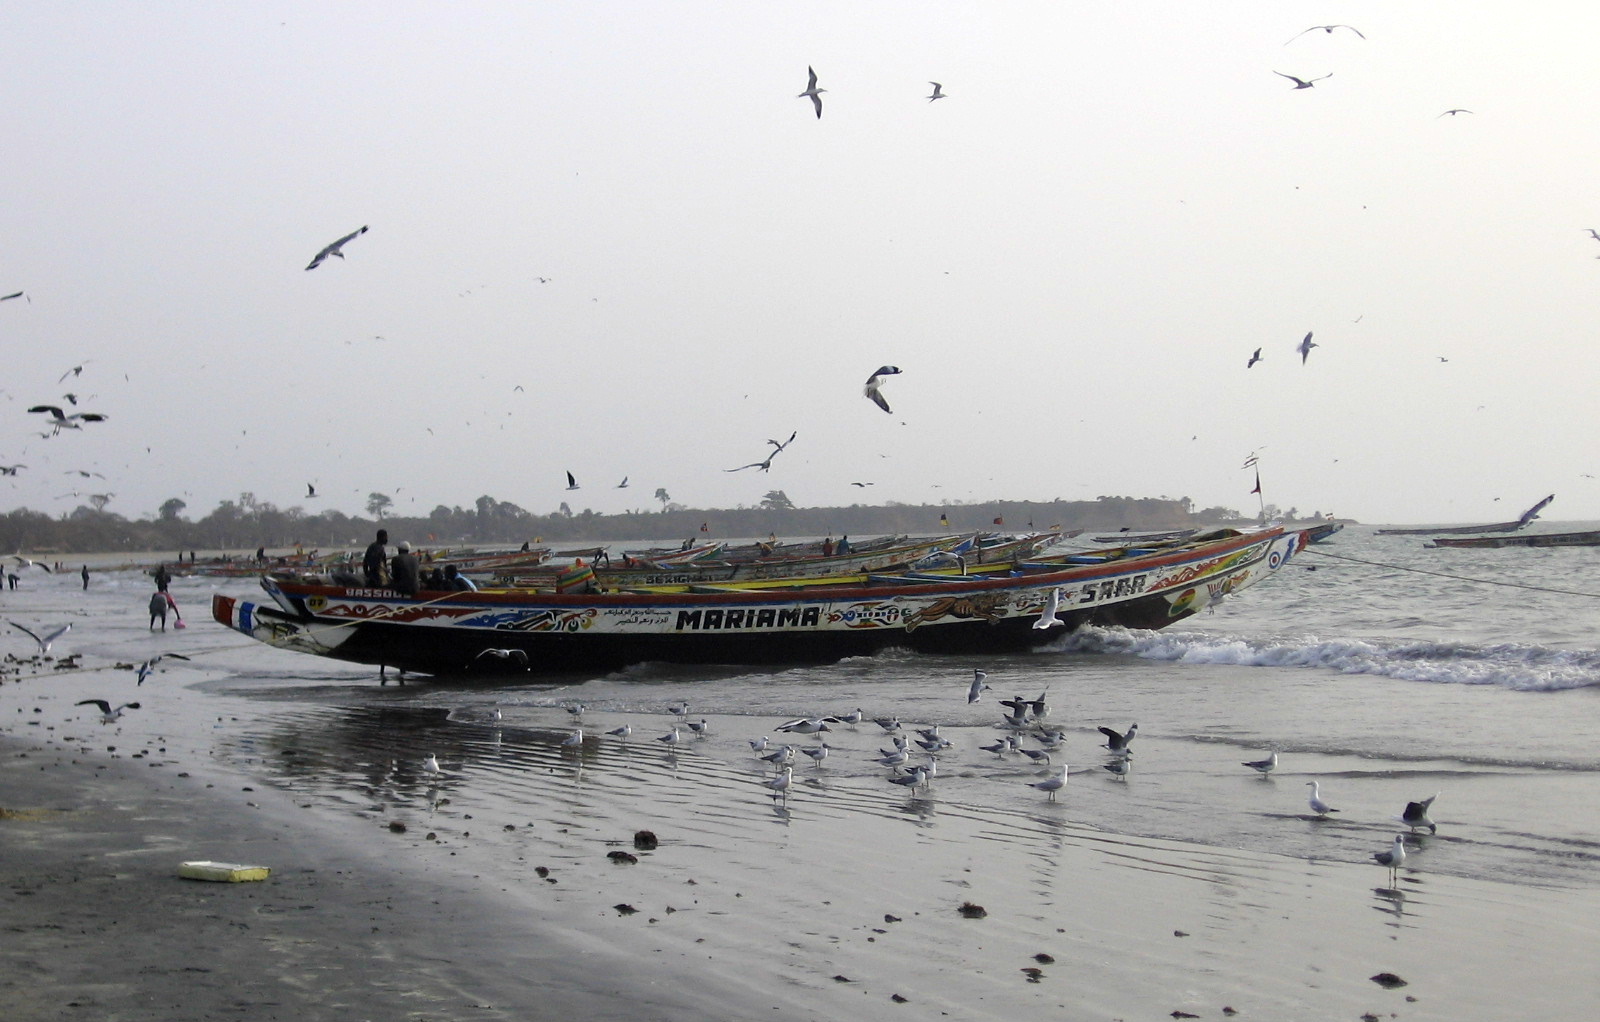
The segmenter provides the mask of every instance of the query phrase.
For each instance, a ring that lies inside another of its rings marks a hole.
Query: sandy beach
[[[656,709],[628,705],[641,680],[625,677],[518,692],[495,723],[458,706],[502,697],[425,684],[377,689],[368,672],[268,650],[202,621],[203,583],[176,588],[193,625],[184,632],[149,633],[135,611],[144,581],[128,577],[125,591],[86,611],[73,634],[80,670],[28,664],[0,684],[0,894],[7,936],[0,949],[8,1019],[665,1019],[1019,1018],[1044,1014],[1071,1019],[1467,1019],[1584,1017],[1600,995],[1591,962],[1600,900],[1592,886],[1500,882],[1430,870],[1456,839],[1449,826],[1418,838],[1396,885],[1366,854],[1383,847],[1394,823],[1275,816],[1272,826],[1306,831],[1308,844],[1361,849],[1324,858],[1122,834],[1096,824],[1101,808],[1178,781],[1221,775],[1192,812],[1214,812],[1224,791],[1303,798],[1303,778],[1239,779],[1232,747],[1168,747],[1152,736],[1129,783],[1077,764],[1058,802],[1026,787],[1043,772],[964,749],[947,759],[928,793],[905,793],[861,765],[885,740],[872,729],[838,728],[828,765],[799,764],[786,806],[770,799],[744,738],[773,726],[769,717],[709,714],[710,736],[673,753],[654,740],[670,722]],[[177,865],[191,859],[268,865],[263,883],[218,884],[179,879]],[[577,690],[600,704],[581,748],[562,747],[574,723],[563,707]],[[186,652],[141,687],[116,665],[158,652]],[[67,615],[79,597],[66,586],[29,597],[38,618]],[[112,725],[77,700],[110,697],[143,704]],[[638,732],[628,743],[597,734],[626,720]],[[422,753],[436,752],[444,773],[422,774]],[[656,834],[657,848],[635,848],[638,830]],[[1406,982],[1388,989],[1371,978],[1387,972]]]

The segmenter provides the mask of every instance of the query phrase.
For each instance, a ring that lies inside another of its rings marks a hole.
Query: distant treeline
[[[0,549],[37,554],[61,553],[198,551],[204,553],[252,551],[258,547],[336,549],[367,544],[378,527],[386,528],[392,540],[443,546],[543,543],[560,546],[617,540],[681,541],[688,538],[797,537],[847,534],[857,536],[1030,529],[1161,530],[1240,520],[1239,512],[1226,508],[1193,509],[1188,500],[1104,496],[1092,501],[1013,502],[797,508],[779,493],[758,508],[693,509],[663,501],[663,510],[606,515],[588,510],[539,515],[484,495],[470,508],[438,506],[427,516],[351,516],[334,510],[309,514],[299,507],[281,509],[243,494],[238,501],[225,500],[207,516],[194,521],[182,516],[185,504],[175,498],[163,504],[159,516],[130,520],[114,512],[83,506],[57,517],[23,508],[0,515]]]

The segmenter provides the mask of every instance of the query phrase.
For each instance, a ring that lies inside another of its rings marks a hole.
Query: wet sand
[[[665,1019],[1029,1018],[1164,1020],[1177,1011],[1208,1020],[1585,1018],[1600,997],[1593,961],[1600,896],[1590,887],[1541,887],[1429,873],[1427,841],[1448,848],[1449,831],[1423,841],[1396,885],[1372,862],[1311,859],[1110,833],[1088,818],[1089,785],[1120,783],[1076,772],[1059,799],[999,808],[968,792],[992,790],[991,763],[959,756],[929,795],[908,795],[856,770],[799,765],[788,807],[773,804],[742,744],[750,719],[711,717],[714,738],[672,755],[650,737],[664,730],[659,716],[638,714],[631,747],[591,738],[580,751],[559,747],[571,723],[555,699],[516,707],[504,726],[443,719],[425,727],[397,708],[344,706],[339,691],[371,689],[371,680],[332,673],[317,692],[266,679],[231,688],[220,680],[262,661],[248,640],[209,626],[155,636],[128,610],[74,630],[86,664],[174,649],[195,655],[137,688],[127,672],[92,670],[24,677],[0,683],[0,889],[0,981],[7,1019]],[[194,858],[269,865],[267,882],[231,885],[180,880],[177,863]],[[112,726],[75,700],[106,694],[145,704]],[[835,736],[856,760],[880,740],[865,730]],[[444,777],[419,775],[421,748],[439,751]],[[328,670],[319,661],[269,653],[283,669]],[[633,847],[640,828],[660,837],[655,850]],[[39,603],[40,619],[66,613],[68,592],[58,606]],[[1388,990],[1370,978],[1387,971],[1407,982]],[[178,596],[200,618],[200,590]],[[1015,767],[1018,792],[1033,775]]]

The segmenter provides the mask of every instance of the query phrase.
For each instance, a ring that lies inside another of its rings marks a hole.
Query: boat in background
[[[1303,531],[1272,528],[1247,531],[1221,530],[1154,551],[1106,550],[1037,562],[1015,561],[935,573],[873,574],[849,581],[796,579],[758,589],[694,585],[670,592],[636,591],[573,593],[522,590],[428,591],[407,597],[388,589],[321,584],[272,575],[260,579],[270,605],[215,594],[213,619],[270,645],[340,660],[435,675],[498,674],[561,670],[610,671],[643,662],[723,664],[823,663],[898,647],[926,653],[990,654],[1030,650],[1089,624],[1155,629],[1170,625],[1274,574],[1308,542]]]
[[[1424,528],[1380,529],[1375,531],[1375,535],[1469,535],[1516,531],[1524,528],[1537,518],[1540,512],[1554,500],[1555,495],[1551,494],[1537,503],[1526,511],[1515,521],[1483,525]]]
[[[1439,537],[1424,546],[1430,548],[1484,548],[1531,547],[1600,546],[1600,530],[1563,533],[1541,533],[1507,536],[1453,537]]]

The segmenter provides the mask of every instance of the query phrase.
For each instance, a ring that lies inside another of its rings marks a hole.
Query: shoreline
[[[23,812],[0,820],[0,898],[10,935],[0,950],[6,996],[19,1022],[79,1018],[86,1007],[109,1019],[300,1018],[530,1019],[847,1019],[898,1009],[918,1018],[1014,1019],[1019,1012],[1066,1010],[1069,1018],[1160,1019],[1180,1010],[1201,1018],[1383,1018],[1455,1020],[1518,1012],[1563,1017],[1600,992],[1593,976],[1574,977],[1541,950],[1591,938],[1596,892],[1531,888],[1413,873],[1386,896],[1377,867],[1120,836],[1073,821],[1067,803],[1046,803],[1001,852],[982,836],[995,825],[974,806],[941,805],[938,832],[915,821],[916,804],[883,814],[825,800],[810,777],[782,815],[759,810],[727,841],[694,824],[715,777],[697,777],[687,804],[670,793],[622,813],[587,800],[490,847],[471,835],[475,825],[501,838],[502,825],[461,789],[441,788],[432,805],[326,809],[259,770],[254,777],[133,737],[57,749],[16,733],[0,735],[0,808]],[[178,879],[176,864],[191,859],[246,862],[274,870],[264,883],[216,884]],[[662,848],[628,867],[606,861],[639,821],[663,835]],[[954,909],[967,901],[986,906],[986,919],[961,920]],[[1369,976],[1396,972],[1411,985],[1384,991]],[[744,775],[730,793],[764,803]],[[388,830],[392,819],[410,820],[405,834]]]

